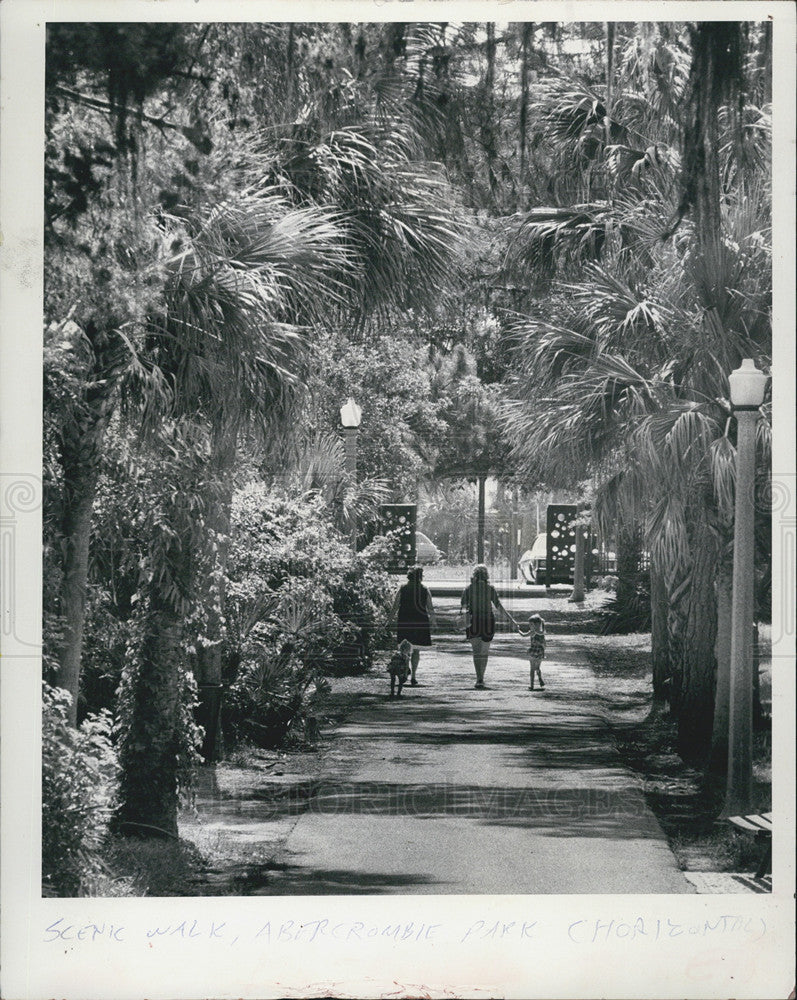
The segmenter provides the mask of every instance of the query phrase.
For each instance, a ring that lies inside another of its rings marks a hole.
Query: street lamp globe
[[[360,426],[361,420],[361,409],[350,396],[346,403],[340,409],[340,416],[342,427],[349,429],[356,429]]]
[[[758,409],[763,402],[768,376],[757,368],[752,358],[742,360],[740,367],[729,375],[729,380],[731,403],[735,410]]]

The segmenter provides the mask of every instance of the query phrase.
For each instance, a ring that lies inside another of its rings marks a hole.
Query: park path
[[[417,688],[405,688],[402,698],[389,700],[387,675],[363,678],[354,710],[335,731],[314,775],[266,774],[257,790],[227,787],[217,771],[211,795],[200,795],[199,809],[208,830],[249,845],[250,860],[236,890],[242,894],[461,893],[678,893],[694,891],[679,869],[661,829],[646,804],[640,780],[622,765],[603,717],[594,675],[583,662],[583,650],[563,636],[550,636],[545,692],[528,691],[528,668],[519,637],[499,634],[493,642],[485,692],[474,690],[469,646],[456,636],[437,637],[433,649],[423,652]],[[257,847],[267,841],[272,849],[258,859]]]

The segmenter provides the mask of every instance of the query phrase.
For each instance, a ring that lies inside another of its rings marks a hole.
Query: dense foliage
[[[727,545],[732,529],[734,430],[728,419],[727,372],[745,355],[767,367],[771,355],[769,173],[771,35],[766,25],[736,23],[396,23],[54,25],[48,28],[45,171],[44,578],[46,677],[72,696],[46,712],[72,726],[103,708],[115,713],[122,776],[116,816],[124,830],[171,836],[201,737],[192,711],[202,690],[223,688],[226,736],[272,746],[294,731],[312,735],[330,676],[368,667],[385,633],[389,583],[382,569],[383,541],[351,554],[375,536],[379,502],[417,501],[453,556],[468,557],[491,517],[474,524],[473,499],[489,477],[502,479],[493,514],[514,525],[515,508],[555,495],[588,500],[598,530],[618,551],[617,614],[652,607],[655,693],[681,718],[682,750],[703,759],[714,708],[716,614],[727,597]],[[337,410],[352,395],[364,410],[356,477],[345,467]],[[758,494],[768,491],[770,404],[758,434]],[[760,564],[770,561],[767,516],[757,526]],[[639,580],[641,551],[650,553],[650,581]]]
[[[376,649],[389,643],[387,623],[392,588],[388,576],[379,568],[384,554],[377,543],[355,556],[342,536],[333,528],[323,500],[318,494],[305,497],[272,491],[258,483],[236,493],[232,510],[232,543],[226,605],[227,632],[226,681],[230,688],[223,719],[230,738],[248,737],[263,746],[279,743],[294,724],[312,728],[317,694],[328,686],[323,678],[331,674],[368,669]]]
[[[69,694],[45,684],[43,690],[42,735],[42,890],[44,895],[91,895],[95,881],[102,872],[100,852],[116,800],[118,776],[118,764],[111,737],[112,719],[107,711],[89,716],[77,730],[67,723]]]
[[[730,420],[728,374],[749,356],[767,371],[771,361],[770,110],[760,68],[768,35],[748,25],[650,25],[644,32],[612,25],[605,81],[554,81],[539,102],[539,125],[580,184],[577,204],[533,210],[517,231],[511,255],[515,267],[525,263],[543,274],[549,293],[515,325],[520,348],[506,412],[518,460],[532,474],[563,486],[591,479],[597,521],[617,532],[619,549],[644,546],[651,553],[651,572],[661,578],[662,631],[653,630],[656,692],[679,718],[679,749],[693,761],[705,762],[711,742],[716,673],[729,667],[715,652],[718,602],[730,600],[726,569],[732,536],[736,424]],[[758,428],[758,491],[765,490],[770,468],[771,406],[766,401]],[[641,598],[635,580],[618,590],[616,624]],[[759,528],[759,566],[767,567],[771,556],[764,526]]]

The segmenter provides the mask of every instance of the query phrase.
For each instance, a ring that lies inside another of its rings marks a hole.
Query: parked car
[[[547,539],[546,533],[541,533],[536,538],[531,548],[525,551],[519,561],[519,567],[522,575],[528,584],[534,584],[547,585],[551,582],[556,583],[573,583],[572,567],[566,579],[562,573],[550,582],[546,579]],[[614,551],[606,551],[602,552],[597,548],[592,550],[592,564],[591,571],[593,576],[616,574],[617,569],[616,555]]]
[[[426,535],[419,531],[416,531],[416,562],[420,565],[429,565],[437,563],[444,560],[446,554],[435,545]]]
[[[524,552],[519,561],[519,568],[523,577],[528,584],[545,583],[546,556],[547,552],[547,537],[545,532],[537,535],[532,547]]]

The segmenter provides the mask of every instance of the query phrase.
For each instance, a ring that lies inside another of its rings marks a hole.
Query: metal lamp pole
[[[361,419],[361,410],[354,400],[350,397],[340,410],[340,417],[344,435],[344,445],[345,469],[353,486],[357,481],[357,456],[358,436]],[[356,553],[357,537],[357,525],[356,516],[353,514],[351,532],[351,543],[352,551]]]
[[[755,436],[759,407],[763,401],[767,376],[757,369],[752,359],[746,359],[729,377],[731,401],[737,424],[736,470],[731,636],[729,728],[727,787],[724,815],[739,815],[750,812],[752,804],[753,652],[754,582],[754,504]]]

